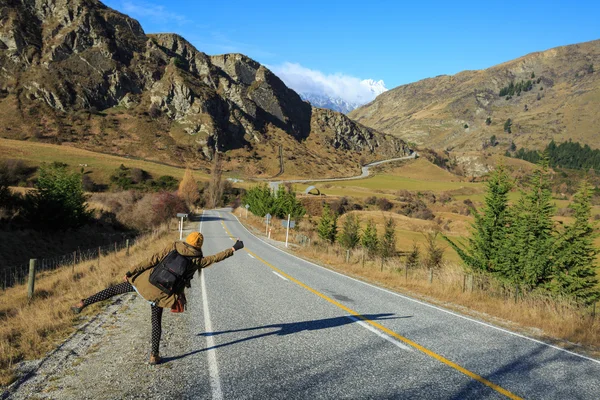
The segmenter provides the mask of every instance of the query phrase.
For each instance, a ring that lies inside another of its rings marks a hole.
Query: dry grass
[[[38,358],[53,348],[76,329],[74,325],[78,318],[70,312],[70,306],[80,300],[121,281],[125,273],[134,265],[140,262],[152,252],[157,251],[173,239],[173,235],[167,236],[167,229],[163,228],[156,233],[142,238],[131,249],[128,258],[123,251],[102,258],[99,266],[97,260],[76,265],[74,276],[71,266],[40,274],[36,278],[34,299],[29,303],[27,297],[27,287],[23,285],[10,288],[0,294],[0,378],[0,385],[8,385],[14,378],[12,368],[18,361]],[[85,310],[85,314],[96,313],[100,306],[94,305]]]
[[[307,221],[299,223],[301,233],[311,238],[311,245],[291,247],[296,254],[327,267],[399,292],[408,293],[410,296],[423,299],[480,319],[558,344],[566,348],[577,349],[596,356],[600,355],[600,317],[592,319],[590,309],[581,309],[566,301],[559,301],[540,296],[519,294],[518,302],[515,302],[515,291],[503,290],[490,282],[470,285],[462,268],[457,262],[452,261],[446,262],[441,270],[435,272],[431,284],[429,280],[429,271],[424,268],[409,269],[407,273],[402,257],[386,260],[382,271],[381,260],[366,260],[363,267],[363,253],[361,249],[352,251],[349,264],[345,262],[346,251],[337,245],[331,246],[321,243]],[[263,220],[250,214],[240,220],[259,234],[264,235],[265,229]],[[271,230],[271,239],[285,241],[285,231],[277,221]],[[294,244],[297,233],[290,232],[290,242]],[[421,245],[421,257],[426,256]]]
[[[0,138],[0,158],[10,158],[23,160],[32,165],[39,165],[43,163],[51,163],[55,161],[64,162],[77,169],[81,168],[80,165],[86,165],[85,170],[91,172],[91,176],[94,182],[108,184],[110,175],[123,163],[126,167],[143,169],[156,178],[165,175],[169,175],[179,179],[183,176],[185,169],[149,161],[128,158],[89,151],[65,145],[61,146],[51,144]],[[194,176],[198,182],[208,180],[208,176],[196,170]]]

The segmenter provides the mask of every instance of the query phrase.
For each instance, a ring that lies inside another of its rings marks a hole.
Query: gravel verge
[[[161,354],[167,356],[166,362],[157,366],[149,366],[151,328],[150,323],[150,305],[135,293],[117,297],[96,315],[81,317],[85,320],[71,336],[40,360],[25,362],[18,367],[20,378],[3,393],[2,399],[116,399],[139,399],[148,398],[159,399],[188,398],[194,377],[181,376],[182,364],[197,363],[197,358],[184,356],[198,348],[197,337],[190,334],[191,313],[187,310],[182,314],[174,314],[166,310],[163,314],[163,331],[161,343]],[[207,393],[196,392],[193,398],[210,398],[210,387]],[[198,306],[193,306],[195,312]]]

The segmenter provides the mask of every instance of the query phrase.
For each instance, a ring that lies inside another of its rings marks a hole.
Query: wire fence
[[[78,250],[71,253],[61,255],[37,260],[35,269],[36,273],[54,270],[64,266],[73,266],[79,263],[98,259],[100,257],[126,249],[135,243],[135,239],[131,238],[105,245],[83,250]],[[13,266],[5,267],[0,270],[0,286],[2,290],[18,285],[26,283],[29,275],[29,264],[20,264]]]

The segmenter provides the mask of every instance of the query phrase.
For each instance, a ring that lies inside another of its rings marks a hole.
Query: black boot
[[[82,299],[79,303],[73,306],[71,306],[71,311],[75,314],[79,314],[83,309],[85,307],[84,302]]]

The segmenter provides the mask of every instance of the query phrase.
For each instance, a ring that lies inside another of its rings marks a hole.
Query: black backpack
[[[176,250],[172,250],[155,266],[149,278],[149,282],[168,295],[170,295],[178,291],[184,287],[191,277],[187,270],[192,263],[190,259],[179,254]]]

